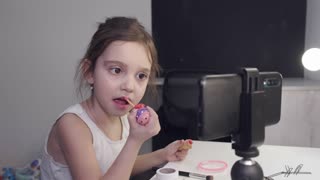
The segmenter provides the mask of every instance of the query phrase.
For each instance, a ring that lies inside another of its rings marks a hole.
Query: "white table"
[[[265,176],[269,176],[281,172],[288,172],[285,168],[292,168],[291,174],[287,173],[271,177],[275,180],[320,180],[320,148],[309,148],[299,147],[281,146],[263,145],[258,147],[260,154],[258,157],[253,159],[259,163],[263,170]],[[167,167],[172,167],[181,171],[185,171],[204,174],[213,175],[215,180],[230,180],[231,178],[230,174],[232,166],[236,161],[242,159],[235,155],[235,151],[231,147],[230,143],[215,142],[199,141],[194,141],[193,146],[185,160],[178,162],[171,162],[165,165]],[[198,163],[207,160],[220,160],[225,161],[228,165],[227,169],[223,172],[217,173],[204,173],[198,170],[197,167]],[[295,169],[300,166],[301,167],[300,172],[309,172],[312,174],[294,174]],[[180,179],[192,179],[188,178],[179,176]],[[152,180],[156,180],[155,175],[152,179]]]

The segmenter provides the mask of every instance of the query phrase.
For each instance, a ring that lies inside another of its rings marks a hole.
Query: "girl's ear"
[[[94,84],[93,72],[92,69],[94,67],[91,67],[92,65],[91,61],[87,60],[89,59],[85,59],[82,64],[82,69],[85,80],[86,78],[87,83],[91,85]]]

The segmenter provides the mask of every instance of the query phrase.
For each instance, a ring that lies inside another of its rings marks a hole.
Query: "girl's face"
[[[124,98],[129,98],[136,105],[142,98],[145,92],[149,80],[149,76],[151,68],[151,65],[148,54],[145,47],[137,42],[115,41],[109,45],[97,60],[94,72],[88,79],[89,83],[94,85],[94,93],[93,95],[95,100],[103,110],[106,113],[112,116],[121,116],[128,112],[132,107],[126,102]]]

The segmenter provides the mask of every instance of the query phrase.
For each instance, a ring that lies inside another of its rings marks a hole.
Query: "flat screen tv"
[[[306,8],[306,0],[265,0],[239,1],[235,0],[227,1],[203,0],[152,0],[152,32],[159,54],[159,61],[164,73],[171,70],[213,70],[219,73],[234,73],[238,68],[245,67],[255,67],[262,71],[276,71],[281,73],[285,77],[303,77],[303,67],[301,63],[301,58],[304,51]]]

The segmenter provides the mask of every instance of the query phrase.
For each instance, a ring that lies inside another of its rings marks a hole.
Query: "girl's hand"
[[[151,107],[147,106],[147,108],[150,114],[150,119],[148,123],[144,125],[139,125],[141,124],[137,123],[136,118],[137,109],[133,108],[133,110],[129,113],[128,118],[130,126],[130,131],[129,138],[133,138],[133,139],[142,143],[153,136],[157,135],[159,133],[160,129],[160,125],[159,121],[158,116],[154,110]]]
[[[186,140],[177,140],[167,145],[164,149],[165,159],[170,162],[173,161],[179,161],[183,160],[187,156],[189,149],[183,149],[179,148],[185,143],[186,143]]]

